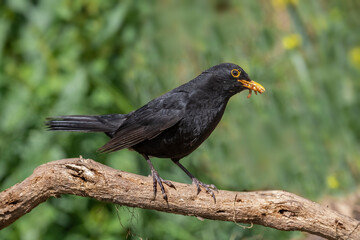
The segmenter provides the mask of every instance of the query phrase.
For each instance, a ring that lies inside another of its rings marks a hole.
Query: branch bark
[[[177,189],[166,188],[169,199],[168,204],[162,199],[162,195],[158,194],[153,200],[152,178],[137,175],[113,169],[90,159],[75,158],[55,161],[42,165],[35,169],[32,175],[23,181],[0,193],[0,229],[5,228],[41,203],[52,197],[58,197],[63,194],[72,194],[85,197],[90,197],[102,201],[133,207],[137,207],[190,216],[195,216],[208,219],[244,223],[257,224],[287,231],[297,230],[307,232],[330,239],[360,239],[360,222],[314,202],[284,191],[276,191],[234,192],[220,190],[216,195],[216,205],[211,196],[203,192],[196,196],[195,186],[173,182]]]

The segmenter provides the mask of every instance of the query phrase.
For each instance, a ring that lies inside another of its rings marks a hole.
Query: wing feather
[[[173,126],[183,118],[185,110],[185,103],[186,93],[174,93],[170,95],[166,94],[150,102],[146,105],[132,113],[116,132],[111,140],[99,149],[100,152],[112,152],[126,148],[129,148],[143,141],[153,139],[167,129]]]

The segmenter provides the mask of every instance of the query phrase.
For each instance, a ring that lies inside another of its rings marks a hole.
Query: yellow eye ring
[[[237,69],[233,69],[232,71],[231,69],[231,74],[234,78],[238,78],[240,75],[241,73],[242,72]]]

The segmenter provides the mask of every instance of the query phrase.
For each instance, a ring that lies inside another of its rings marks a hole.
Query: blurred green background
[[[327,196],[343,196],[355,191],[360,182],[360,97],[360,40],[359,1],[339,1],[333,0],[311,1],[279,0],[245,1],[184,1],[164,0],[160,1],[42,0],[7,0],[0,4],[0,191],[28,177],[36,167],[50,161],[82,155],[121,170],[147,175],[149,171],[146,163],[139,154],[125,150],[111,154],[100,154],[95,151],[107,141],[106,135],[46,131],[43,126],[45,117],[54,115],[126,113],[141,106],[150,100],[195,77],[202,71],[220,62],[233,62],[243,67],[251,77],[266,88],[266,93],[246,99],[247,91],[233,97],[219,126],[201,147],[181,161],[193,174],[206,183],[214,183],[218,188],[237,191],[248,190],[282,189],[318,201]],[[0,232],[0,239],[126,239],[266,239],[300,239],[304,236],[298,232],[284,232],[259,226],[246,230],[233,223],[204,220],[153,211],[127,208],[74,196],[64,196],[59,199],[51,199]],[[188,177],[168,160],[154,159],[153,163],[163,178],[190,184]]]

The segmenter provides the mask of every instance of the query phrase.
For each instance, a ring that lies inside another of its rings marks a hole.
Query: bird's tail
[[[47,118],[45,124],[49,130],[60,131],[67,131],[90,132],[104,132],[111,136],[122,124],[126,120],[127,116],[126,114],[111,114],[107,115],[75,115],[61,116],[51,117]]]

